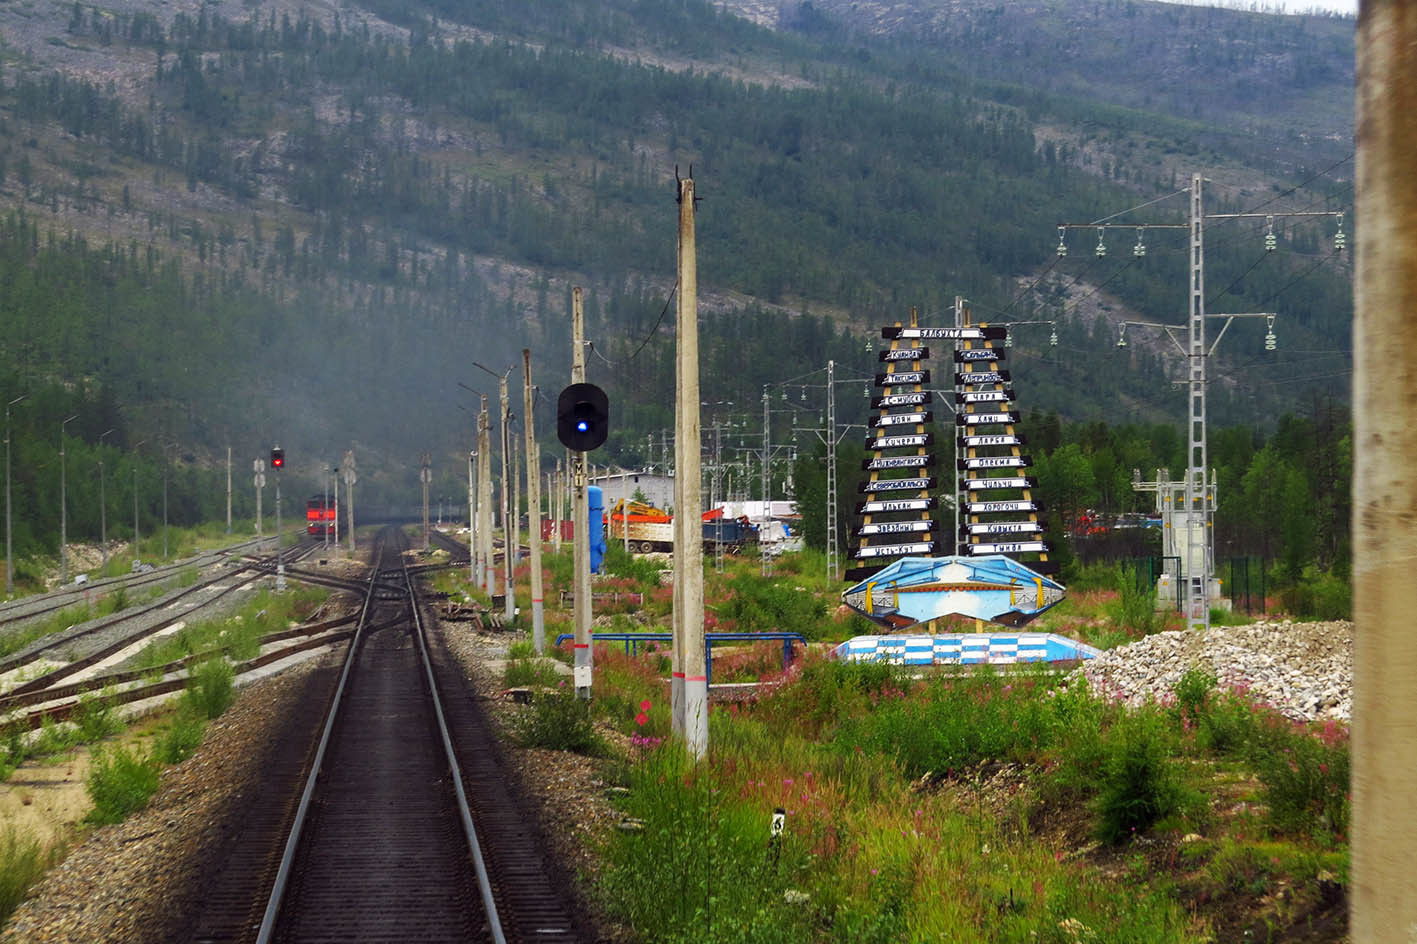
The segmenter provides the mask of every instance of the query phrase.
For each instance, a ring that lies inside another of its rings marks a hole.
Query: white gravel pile
[[[1352,697],[1352,623],[1348,621],[1297,623],[1286,620],[1239,626],[1214,626],[1203,632],[1186,630],[1163,632],[1109,651],[1074,671],[1084,675],[1095,692],[1136,705],[1149,698],[1161,702],[1172,696],[1175,686],[1189,668],[1199,667],[1214,674],[1222,688],[1239,688],[1257,703],[1268,704],[1294,720],[1332,719],[1349,721]]]

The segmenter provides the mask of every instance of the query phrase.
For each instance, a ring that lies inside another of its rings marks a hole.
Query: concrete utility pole
[[[591,696],[593,673],[593,654],[591,628],[592,606],[590,573],[588,484],[585,452],[571,452],[571,475],[574,492],[572,506],[573,534],[574,654],[573,679],[577,697],[588,700]],[[572,289],[573,353],[571,379],[572,384],[585,382],[583,295],[580,285]]]
[[[481,408],[479,416],[478,463],[479,485],[478,513],[479,517],[479,538],[481,546],[481,588],[491,596],[494,586],[492,486],[491,475],[490,418],[485,394],[481,399]]]
[[[9,401],[6,405],[6,426],[5,435],[6,457],[6,575],[5,592],[7,600],[13,593],[13,561],[11,483],[11,439],[12,435],[10,417],[11,408],[25,399],[26,395],[22,395]],[[136,492],[135,494],[135,523],[136,521]]]
[[[526,440],[529,532],[531,579],[530,589],[533,619],[533,645],[537,654],[542,654],[545,646],[544,608],[544,592],[541,559],[542,555],[540,473],[539,453],[535,437],[533,417],[534,390],[529,349],[523,349],[524,382],[523,419]]]
[[[102,570],[106,572],[108,560],[108,544],[106,534],[106,493],[105,470],[102,451],[104,438],[116,431],[113,427],[98,436],[98,464],[100,476],[100,506]]]
[[[1275,312],[1206,314],[1204,290],[1204,221],[1251,218],[1272,221],[1277,217],[1340,217],[1340,230],[1335,239],[1335,248],[1343,248],[1340,211],[1208,214],[1203,211],[1203,175],[1192,174],[1188,224],[1123,224],[1110,222],[1124,214],[1115,214],[1093,223],[1060,225],[1059,255],[1067,253],[1061,235],[1069,229],[1092,229],[1098,232],[1097,256],[1105,256],[1105,233],[1111,226],[1132,227],[1138,232],[1133,255],[1145,256],[1142,234],[1147,229],[1187,229],[1189,236],[1188,299],[1186,325],[1123,321],[1117,347],[1126,347],[1125,330],[1131,326],[1163,329],[1187,361],[1188,397],[1188,466],[1185,479],[1184,512],[1176,517],[1177,526],[1186,529],[1176,543],[1185,550],[1181,560],[1184,573],[1177,576],[1189,628],[1208,629],[1210,600],[1219,595],[1218,581],[1214,580],[1213,532],[1211,520],[1215,507],[1215,494],[1208,486],[1207,386],[1206,367],[1209,358],[1234,318],[1264,318],[1272,328]],[[1214,341],[1207,346],[1205,324],[1209,317],[1226,321]],[[1185,330],[1185,344],[1177,336]],[[1272,332],[1266,346],[1272,349]]]
[[[77,418],[77,414],[61,421],[60,451],[61,467],[61,586],[68,583],[66,485],[66,456],[64,427],[70,422]]]
[[[330,537],[330,546],[334,558],[338,559],[339,555],[340,539],[339,523],[340,519],[339,510],[339,489],[340,479],[338,465],[329,467],[329,476],[332,481],[333,511],[333,533]]]
[[[357,481],[356,465],[354,453],[352,449],[345,452],[343,460],[343,475],[346,486],[348,509],[348,530],[349,550],[352,560],[355,556],[356,550],[354,485]]]
[[[253,484],[256,494],[256,533],[258,537],[262,536],[263,521],[262,500],[265,481],[264,470],[264,459],[256,458],[253,462]],[[135,513],[135,535],[136,533],[136,511]]]
[[[422,511],[423,543],[425,552],[430,551],[429,502],[429,491],[431,480],[431,455],[425,451],[421,456],[420,479],[422,486]]]
[[[283,542],[281,506],[281,466],[277,463],[275,467],[276,489],[276,544],[277,556],[276,579],[275,589],[279,592],[283,592],[286,588],[286,582],[283,555]],[[163,555],[166,556],[166,542]],[[166,500],[164,500],[164,507],[166,510]],[[166,535],[166,519],[164,525]]]
[[[226,526],[225,533],[230,534],[232,530],[232,447],[228,444],[227,451],[226,474]]]
[[[501,466],[501,482],[500,493],[502,526],[504,541],[503,579],[505,624],[509,626],[514,622],[515,606],[513,579],[517,535],[509,514],[509,448],[511,444],[509,434],[509,395],[507,374],[499,378],[499,394],[501,411],[500,442]]]
[[[683,733],[690,756],[697,760],[705,759],[708,749],[708,690],[704,625],[704,581],[702,548],[701,440],[696,257],[694,218],[695,191],[692,176],[679,181],[678,264],[676,378],[674,561],[675,565],[675,653],[683,652],[679,674],[683,684],[682,716],[674,727]]]
[[[1417,473],[1410,462],[1417,449],[1417,327],[1410,315],[1417,305],[1417,179],[1411,174],[1412,155],[1417,148],[1417,82],[1417,9],[1412,4],[1364,1],[1360,8],[1357,35],[1357,215],[1364,222],[1358,233],[1353,351],[1383,351],[1390,360],[1382,366],[1360,366],[1354,373],[1354,588],[1352,770],[1352,865],[1351,936],[1355,943],[1413,941],[1417,926],[1417,736],[1417,639],[1411,632],[1411,616],[1417,609],[1417,584],[1412,580],[1411,563],[1417,556]]]
[[[520,560],[520,512],[521,490],[521,453],[513,427],[509,425],[508,434],[509,451],[511,458],[512,494],[510,519],[513,538],[513,564],[518,564]],[[516,418],[515,414],[509,414],[510,419],[515,422]]]
[[[558,554],[561,549],[562,521],[564,514],[564,474],[562,460],[558,458],[554,475],[552,493],[554,497],[554,511],[553,515],[555,522],[553,530],[553,548]]]
[[[467,473],[468,477],[467,490],[468,512],[469,582],[474,586],[478,586],[478,573],[477,569],[478,553],[476,516],[475,467],[477,452],[475,449],[468,452]]]

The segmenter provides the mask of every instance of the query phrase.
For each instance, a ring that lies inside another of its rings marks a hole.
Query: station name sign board
[[[971,555],[1007,554],[1033,552],[1046,553],[1049,549],[1048,543],[1041,541],[1030,541],[1026,542],[992,543],[970,544],[965,546]]]
[[[956,424],[962,426],[1008,424],[1015,424],[1019,422],[1020,414],[1014,411],[998,413],[980,413],[970,414],[966,413],[956,414]]]
[[[984,348],[981,349],[955,350],[953,354],[954,361],[958,363],[964,363],[1001,360],[1007,355],[1004,349]]]
[[[1001,326],[987,326],[952,328],[929,328],[893,326],[882,328],[882,337],[889,340],[921,339],[970,340],[1001,340],[1007,337],[1007,329]]]
[[[961,460],[957,463],[959,471],[1003,468],[1023,468],[1032,466],[1032,458],[1025,456],[1000,456],[998,457],[988,457],[970,458]]]
[[[887,500],[875,500],[856,503],[855,514],[860,515],[868,515],[901,512],[921,512],[936,509],[939,500],[932,498],[923,498]]]
[[[959,446],[966,448],[972,448],[992,446],[1005,446],[1024,445],[1027,441],[1022,435],[1006,434],[996,435],[975,435],[958,437]]]
[[[864,546],[857,549],[852,556],[856,559],[866,559],[912,555],[926,555],[936,553],[940,546],[937,542],[924,542],[918,543],[892,545]]]
[[[862,460],[861,470],[869,471],[893,469],[919,469],[934,464],[936,456],[930,455],[918,456],[905,456],[883,457]]]
[[[904,361],[929,359],[930,354],[929,347],[913,347],[879,351],[878,360],[882,362]]]
[[[986,403],[1006,403],[1013,399],[1012,394],[1006,391],[994,390],[995,391],[955,392],[955,402],[963,404]]]
[[[857,487],[859,491],[865,493],[872,493],[884,491],[911,490],[923,490],[933,488],[936,480],[932,477],[911,478],[870,481],[862,483]]]
[[[886,534],[903,534],[929,532],[934,529],[935,523],[927,519],[920,520],[866,524],[858,527],[855,532],[856,536],[866,536]]]
[[[934,438],[933,433],[890,436],[881,436],[874,439],[868,439],[865,444],[868,449],[879,450],[910,447],[925,447],[933,444]]]
[[[964,488],[968,491],[977,491],[1006,488],[1037,488],[1037,478],[1031,477],[999,478],[966,479]]]
[[[971,535],[1022,533],[1040,533],[1044,528],[1039,522],[1031,521],[1014,522],[971,523],[967,525],[967,533]]]
[[[926,411],[902,414],[893,414],[879,417],[872,421],[872,426],[877,428],[897,425],[926,424],[932,421],[932,411]]]
[[[871,408],[885,408],[903,406],[922,406],[929,400],[930,394],[922,392],[914,393],[894,394],[875,397],[871,399]]]
[[[1040,512],[1044,509],[1041,503],[1029,500],[1005,500],[1001,501],[967,502],[963,504],[967,514],[1014,513],[1027,512]]]
[[[875,386],[887,387],[930,383],[930,370],[921,371],[905,371],[875,375]]]
[[[961,385],[973,385],[991,383],[1009,383],[1011,378],[1009,371],[983,370],[968,372],[955,372],[955,383]]]

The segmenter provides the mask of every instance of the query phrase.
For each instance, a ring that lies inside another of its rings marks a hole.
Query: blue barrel
[[[588,531],[591,573],[599,573],[606,550],[606,543],[604,529],[604,502],[602,488],[595,486],[587,486],[589,512]]]

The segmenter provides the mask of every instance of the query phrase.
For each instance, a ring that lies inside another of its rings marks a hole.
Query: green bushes
[[[130,814],[145,807],[159,786],[159,765],[152,757],[142,757],[121,744],[107,749],[97,748],[93,753],[93,763],[86,785],[94,805],[87,818],[90,822],[101,825],[120,822]]]
[[[12,825],[7,825],[0,833],[0,927],[4,924],[25,897],[28,890],[54,862],[58,854],[58,848],[46,848],[38,839],[20,832]]]
[[[571,751],[588,754],[602,753],[603,743],[595,730],[588,700],[577,698],[573,692],[558,691],[540,695],[534,699],[530,711],[518,718],[514,725],[514,736],[522,746]]]
[[[192,755],[200,745],[204,735],[205,725],[202,718],[189,712],[178,712],[167,729],[160,735],[153,745],[152,756],[158,762],[169,765],[179,763]]]
[[[1096,802],[1099,838],[1115,844],[1145,830],[1159,821],[1181,811],[1188,798],[1172,760],[1173,744],[1163,716],[1153,708],[1147,706],[1121,715],[1109,730],[1103,762],[1098,771],[1099,794]]]
[[[809,640],[820,638],[828,624],[826,619],[828,608],[827,602],[804,589],[784,583],[766,581],[755,575],[746,574],[728,581],[731,595],[727,601],[716,608],[716,616],[720,623],[731,620],[737,631],[779,631],[800,633]]]
[[[190,672],[188,685],[182,697],[179,709],[188,710],[200,718],[213,719],[223,713],[234,698],[234,670],[231,664],[223,659],[214,659],[203,663]]]
[[[1346,835],[1350,809],[1348,787],[1351,762],[1346,729],[1330,722],[1316,732],[1313,725],[1296,725],[1271,710],[1256,707],[1237,691],[1214,693],[1215,676],[1193,667],[1174,688],[1184,724],[1193,730],[1196,743],[1203,751],[1238,757],[1247,763],[1258,778],[1271,825],[1281,831],[1309,835]]]
[[[783,944],[814,939],[806,925],[807,911],[786,899],[790,878],[802,871],[805,851],[790,834],[776,849],[768,839],[771,810],[755,809],[751,802],[715,790],[708,770],[697,767],[675,746],[654,747],[630,772],[624,813],[639,828],[608,844],[601,898],[618,918],[637,928],[654,928],[653,940],[678,944]],[[673,890],[673,894],[645,893],[647,889]]]
[[[1352,619],[1352,585],[1346,577],[1322,571],[1311,565],[1306,567],[1300,579],[1292,585],[1282,588],[1278,594],[1282,607],[1297,619],[1338,620]]]

